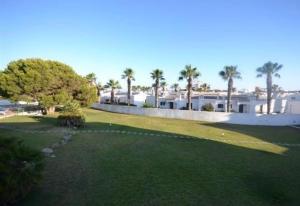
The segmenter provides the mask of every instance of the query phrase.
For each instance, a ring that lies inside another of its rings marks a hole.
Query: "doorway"
[[[244,106],[245,105],[241,104],[239,106],[239,113],[243,113],[244,111]]]

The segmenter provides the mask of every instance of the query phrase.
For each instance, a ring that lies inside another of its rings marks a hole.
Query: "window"
[[[204,96],[204,99],[217,99],[217,96]]]
[[[160,102],[160,106],[165,106],[166,102]]]
[[[224,104],[219,104],[218,103],[217,108],[222,109],[224,108]]]

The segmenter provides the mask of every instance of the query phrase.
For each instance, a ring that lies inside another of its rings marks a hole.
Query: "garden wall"
[[[91,107],[93,108],[111,112],[129,114],[142,115],[147,116],[168,118],[179,119],[191,120],[211,122],[229,123],[233,124],[254,125],[282,126],[291,125],[300,125],[300,115],[284,114],[276,114],[272,115],[260,114],[231,113],[215,112],[193,111],[181,110],[168,109],[146,108],[141,108],[130,106],[126,106],[103,104],[95,104]]]

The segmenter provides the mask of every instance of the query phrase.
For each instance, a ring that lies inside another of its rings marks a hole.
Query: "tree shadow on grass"
[[[298,148],[289,148],[284,155],[279,155],[269,152],[262,152],[258,150],[179,134],[139,128],[117,124],[94,122],[88,122],[86,128],[78,129],[73,141],[60,151],[56,158],[49,161],[44,183],[21,204],[24,205],[84,205],[88,204],[95,205],[99,204],[108,205],[119,203],[123,205],[189,205],[193,204],[212,205],[297,205],[300,200],[300,177],[299,173],[300,165],[300,153]],[[25,126],[21,122],[15,123],[0,123],[8,127],[21,129],[38,130],[42,128],[55,129],[59,128],[54,117],[38,117],[37,121]],[[220,124],[216,125],[208,124],[209,126],[238,132],[264,139],[264,134],[260,134],[260,130],[253,132],[240,127]],[[129,131],[129,133],[115,132],[107,132],[112,131]],[[103,130],[103,132],[96,132],[92,130]],[[86,193],[81,189],[85,187]],[[66,194],[70,199],[65,199]],[[39,124],[44,126],[39,128]]]

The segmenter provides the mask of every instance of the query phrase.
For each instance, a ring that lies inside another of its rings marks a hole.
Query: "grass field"
[[[300,143],[300,130],[287,127],[272,127],[217,124],[193,121],[176,120],[117,114],[86,109],[87,121],[87,126],[74,135],[71,142],[55,151],[56,157],[47,159],[43,182],[19,205],[192,205],[300,205],[300,147],[294,145]],[[63,136],[56,124],[55,115],[42,118],[14,117],[0,120],[0,125],[35,131],[51,131],[46,133],[31,134],[15,130],[0,129],[0,136],[18,137],[23,139],[26,144],[37,149],[48,146],[57,141]],[[142,134],[105,132],[99,133],[91,132],[91,130],[113,130],[137,132]],[[278,143],[289,143],[288,147]]]

